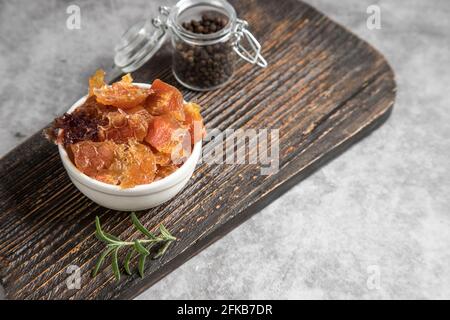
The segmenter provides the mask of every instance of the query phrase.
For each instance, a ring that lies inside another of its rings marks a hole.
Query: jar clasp
[[[234,32],[236,40],[233,46],[234,51],[243,59],[248,62],[252,64],[256,64],[263,68],[267,67],[267,62],[261,54],[261,46],[260,44],[249,30],[247,29],[248,25],[247,21],[239,19],[237,19],[237,23]],[[244,38],[250,46],[253,52],[250,51],[241,44],[241,39]]]
[[[159,8],[159,12],[162,16],[163,17],[159,16],[157,17],[152,19],[152,23],[156,28],[167,29],[167,17],[169,16],[170,12],[170,7],[164,6],[160,6]]]

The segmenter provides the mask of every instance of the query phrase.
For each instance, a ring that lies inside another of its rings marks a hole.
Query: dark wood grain
[[[138,215],[147,227],[154,230],[162,221],[179,239],[162,259],[148,264],[145,278],[141,279],[136,275],[123,277],[117,284],[107,264],[96,278],[90,278],[90,272],[103,245],[94,238],[94,217],[98,214],[106,230],[127,240],[137,236],[126,213],[116,212],[99,207],[81,194],[70,182],[62,166],[55,146],[48,143],[38,133],[3,158],[0,163],[0,276],[8,299],[105,299],[132,298],[241,223],[315,170],[369,133],[388,117],[393,106],[396,88],[392,70],[382,56],[369,45],[306,4],[295,1],[232,1],[240,17],[248,20],[254,33],[263,44],[263,53],[270,65],[264,70],[242,63],[231,83],[224,89],[206,93],[183,91],[187,100],[196,99],[203,107],[202,113],[209,128],[271,128],[280,130],[280,172],[267,176],[259,175],[259,167],[252,165],[229,166],[200,164],[184,191],[172,201]],[[150,82],[157,77],[175,84],[169,68],[169,50],[165,47],[155,58],[134,75],[137,81]],[[65,282],[68,276],[66,270],[69,265],[78,265],[82,271],[82,286],[80,290],[68,290]]]

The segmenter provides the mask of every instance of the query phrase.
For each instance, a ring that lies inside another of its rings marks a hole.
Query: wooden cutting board
[[[203,107],[202,113],[209,128],[264,128],[279,129],[280,141],[280,171],[270,176],[261,175],[257,165],[199,165],[193,177],[183,192],[172,201],[137,215],[146,226],[154,231],[161,222],[179,239],[169,250],[163,258],[147,264],[145,279],[140,279],[136,272],[133,276],[122,276],[120,283],[115,281],[109,264],[105,264],[97,278],[91,278],[90,274],[97,257],[104,247],[94,236],[94,216],[99,216],[106,230],[125,239],[132,239],[138,236],[131,224],[128,213],[114,212],[98,206],[82,195],[71,183],[62,166],[55,146],[47,142],[37,133],[0,160],[0,277],[8,299],[113,299],[134,297],[212,243],[243,222],[328,161],[371,132],[386,120],[393,106],[396,88],[393,72],[383,57],[372,47],[307,4],[293,0],[277,1],[262,0],[258,1],[231,1],[240,16],[249,21],[251,29],[263,45],[263,54],[270,64],[266,70],[242,63],[231,83],[221,90],[205,93],[183,91],[187,100],[197,100]],[[138,82],[150,82],[157,77],[174,84],[174,79],[170,71],[170,54],[166,47],[155,58],[133,75]],[[81,289],[66,289],[67,269],[70,265],[80,266],[82,276]]]

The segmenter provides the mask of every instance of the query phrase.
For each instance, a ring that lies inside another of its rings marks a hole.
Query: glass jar
[[[200,91],[213,90],[224,86],[232,77],[234,73],[236,62],[239,57],[253,64],[266,67],[267,63],[260,53],[261,46],[248,29],[248,25],[246,21],[238,19],[234,9],[226,0],[181,0],[172,8],[160,7],[160,16],[151,20],[144,20],[131,27],[123,36],[121,42],[116,48],[115,64],[124,72],[131,72],[143,65],[159,48],[169,33],[171,38],[172,52],[172,70],[175,77],[182,85],[190,89]]]

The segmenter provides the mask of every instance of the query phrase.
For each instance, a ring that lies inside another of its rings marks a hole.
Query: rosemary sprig
[[[134,227],[142,233],[147,238],[143,239],[137,239],[133,241],[122,241],[121,239],[102,230],[99,218],[96,216],[95,220],[96,232],[96,237],[101,241],[106,243],[106,248],[99,257],[91,276],[95,277],[106,259],[112,253],[111,264],[116,280],[119,281],[121,275],[118,258],[119,251],[123,248],[128,251],[123,264],[125,271],[128,275],[132,274],[130,266],[132,258],[136,255],[139,255],[138,266],[138,270],[141,277],[144,277],[145,264],[148,256],[150,256],[152,252],[152,248],[156,245],[160,245],[153,257],[153,259],[157,259],[163,256],[172,242],[176,240],[165,227],[161,223],[159,227],[160,235],[157,236],[144,227],[134,213],[131,213],[131,219]]]

